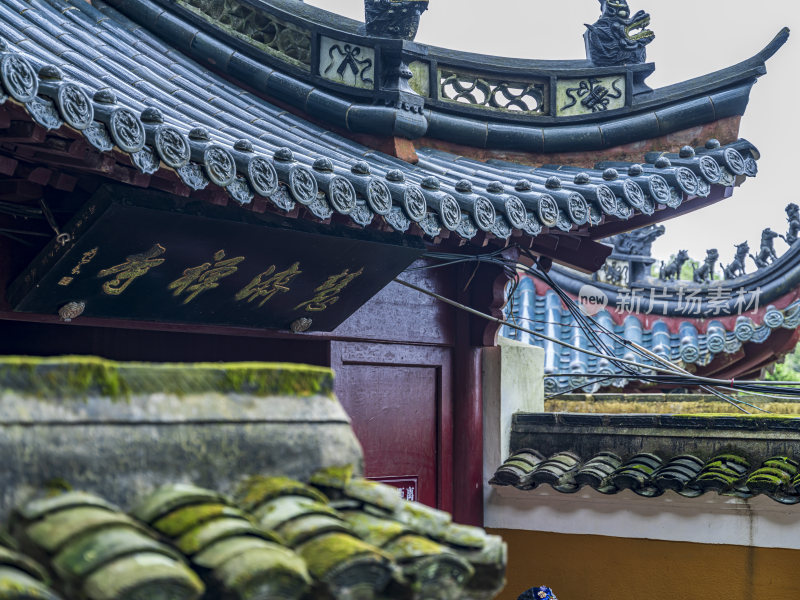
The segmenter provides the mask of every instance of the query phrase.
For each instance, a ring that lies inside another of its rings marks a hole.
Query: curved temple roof
[[[636,253],[647,246],[648,236],[663,234],[663,228],[632,233],[630,240],[645,240],[645,246],[623,240],[618,254],[616,245],[604,271],[591,277],[555,265],[549,274],[554,283],[575,300],[582,302],[591,295],[603,304],[590,311],[595,322],[618,337],[600,334],[606,345],[617,358],[652,364],[625,345],[624,341],[634,342],[664,359],[689,367],[698,374],[726,379],[756,376],[796,346],[800,332],[800,248],[794,232],[799,226],[796,204],[787,206],[789,232],[784,237],[790,248],[778,258],[771,241],[779,235],[770,229],[763,230],[761,251],[751,250],[746,242],[738,245],[734,261],[723,269],[725,279],[712,279],[713,270],[697,281],[673,280],[666,275],[669,265],[661,264],[661,279],[649,275],[654,258]],[[593,393],[604,387],[648,387],[642,380],[614,377],[622,373],[607,360],[594,357],[506,326],[501,333],[506,337],[543,347],[546,355],[546,373],[555,376],[546,378],[547,393],[560,394],[577,388],[586,393]],[[508,318],[538,332],[589,351],[598,351],[556,294],[543,283],[525,276],[521,278],[506,309]],[[746,261],[761,260],[756,271],[745,273]],[[715,266],[720,254],[714,249],[707,252]],[[773,256],[765,256],[770,247]]]
[[[790,303],[779,309],[773,304],[762,306],[756,311],[733,317],[690,315],[680,318],[637,311],[629,298],[628,311],[604,310],[592,317],[599,325],[615,333],[620,339],[601,334],[606,344],[617,357],[652,365],[653,361],[642,357],[623,345],[621,339],[632,341],[661,357],[681,365],[692,365],[700,369],[697,374],[714,374],[703,367],[724,371],[724,378],[740,377],[769,364],[794,347],[795,332],[800,324],[800,299],[793,293],[776,304]],[[563,374],[563,376],[545,378],[545,389],[548,394],[564,393],[579,387],[581,392],[593,393],[604,387],[620,388],[642,383],[636,380],[616,378],[621,372],[609,362],[505,326],[501,332],[504,337],[543,347],[545,351],[545,374]],[[593,352],[598,351],[578,326],[555,292],[525,276],[516,290],[509,320],[538,332]],[[760,350],[752,345],[764,346],[766,356],[752,363],[753,355]],[[693,309],[706,310],[708,305],[694,299]],[[780,332],[786,334],[776,339],[772,336]],[[747,301],[743,300],[742,307],[748,307]]]
[[[597,67],[585,60],[544,61],[516,59],[449,50],[412,42],[365,36],[363,24],[292,0],[226,0],[227,14],[223,14],[221,4],[197,0],[108,0],[115,7],[191,56],[262,92],[318,118],[349,131],[416,138],[428,137],[481,148],[546,152],[599,149],[655,137],[744,113],[752,83],[766,72],[765,63],[786,41],[789,30],[783,29],[761,52],[737,65],[691,80],[652,91],[642,83],[655,67],[651,64]],[[581,88],[599,88],[601,104],[577,102],[574,95]],[[409,67],[412,77],[407,84],[401,72]]]
[[[367,226],[436,237],[495,239],[502,244],[513,236],[518,243],[538,235],[545,252],[558,244],[549,233],[579,232],[592,225],[604,226],[642,214],[645,218],[664,207],[677,207],[696,198],[722,199],[740,175],[755,175],[758,150],[743,140],[722,148],[712,141],[707,148],[689,149],[671,160],[659,156],[644,164],[618,163],[580,170],[559,166],[532,168],[501,162],[483,163],[423,148],[418,166],[367,148],[278,108],[202,67],[175,50],[190,36],[195,46],[212,43],[199,27],[145,1],[125,3],[126,9],[148,6],[159,15],[144,28],[99,0],[92,5],[62,0],[9,0],[0,4],[0,29],[3,94],[0,99],[15,121],[19,106],[44,130],[69,137],[81,136],[93,151],[133,166],[142,175],[126,177],[139,185],[150,185],[185,195],[223,188],[234,202],[256,211],[271,211],[325,221],[332,218],[355,227]],[[574,261],[586,269],[598,268],[606,256],[577,251],[583,236],[573,236]],[[230,66],[245,56],[216,40],[212,49],[227,58],[214,62]],[[182,29],[164,42],[147,30],[161,31],[163,22]],[[112,168],[102,166],[93,172],[118,179]],[[26,151],[11,153],[25,160]],[[34,145],[42,141],[16,140]]]

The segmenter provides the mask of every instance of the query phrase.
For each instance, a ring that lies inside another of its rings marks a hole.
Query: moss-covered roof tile
[[[731,452],[716,454],[706,459],[686,453],[663,457],[653,453],[639,453],[623,459],[606,450],[577,460],[573,466],[562,451],[540,462],[528,474],[521,471],[517,457],[513,453],[497,470],[489,483],[498,486],[512,486],[527,491],[538,484],[547,483],[558,491],[569,493],[587,485],[605,494],[615,494],[627,488],[644,497],[656,497],[669,489],[686,497],[697,497],[709,491],[746,498],[759,494],[765,494],[784,504],[800,503],[800,468],[797,457],[774,456],[761,461],[754,467],[746,456]]]

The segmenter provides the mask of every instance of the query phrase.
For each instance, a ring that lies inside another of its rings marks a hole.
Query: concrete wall
[[[509,453],[512,415],[517,412],[542,412],[544,408],[544,349],[499,337],[497,346],[484,349],[482,357],[484,457],[483,478],[486,506],[491,489],[486,483],[496,469],[505,461]]]
[[[746,500],[710,493],[697,498],[684,498],[670,491],[658,498],[642,498],[629,491],[607,496],[586,487],[573,495],[560,493],[545,485],[531,491],[521,491],[514,488],[496,488],[491,491],[485,509],[485,526],[494,528],[538,531],[573,535],[577,534],[696,543],[767,547],[800,550],[800,505],[786,506],[762,495]]]
[[[498,529],[489,531],[502,536],[508,545],[507,585],[497,600],[515,600],[522,591],[535,585],[549,585],[561,600],[769,600],[796,600],[800,591],[800,551],[723,545],[711,545],[583,535],[573,535]]]

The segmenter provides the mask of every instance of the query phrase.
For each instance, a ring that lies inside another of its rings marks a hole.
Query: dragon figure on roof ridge
[[[413,40],[416,35],[420,20],[420,15],[428,9],[428,0],[365,0],[366,33],[371,36]]]
[[[602,12],[601,17],[592,25],[586,24],[587,30],[585,36],[587,59],[596,66],[607,66],[629,64],[640,64],[646,62],[646,46],[655,39],[655,34],[646,27],[650,24],[650,15],[644,11],[638,11],[632,16],[627,0],[600,0]]]

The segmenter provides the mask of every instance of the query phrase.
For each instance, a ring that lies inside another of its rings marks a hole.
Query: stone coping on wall
[[[604,414],[641,413],[670,414],[730,414],[731,404],[709,394],[681,393],[599,393],[597,394],[567,394],[545,401],[545,412],[560,413],[600,413]],[[772,398],[765,402],[763,397],[750,396],[746,394],[737,394],[736,399],[754,404],[771,413],[779,415],[793,415],[800,416],[800,402],[789,399]]]

